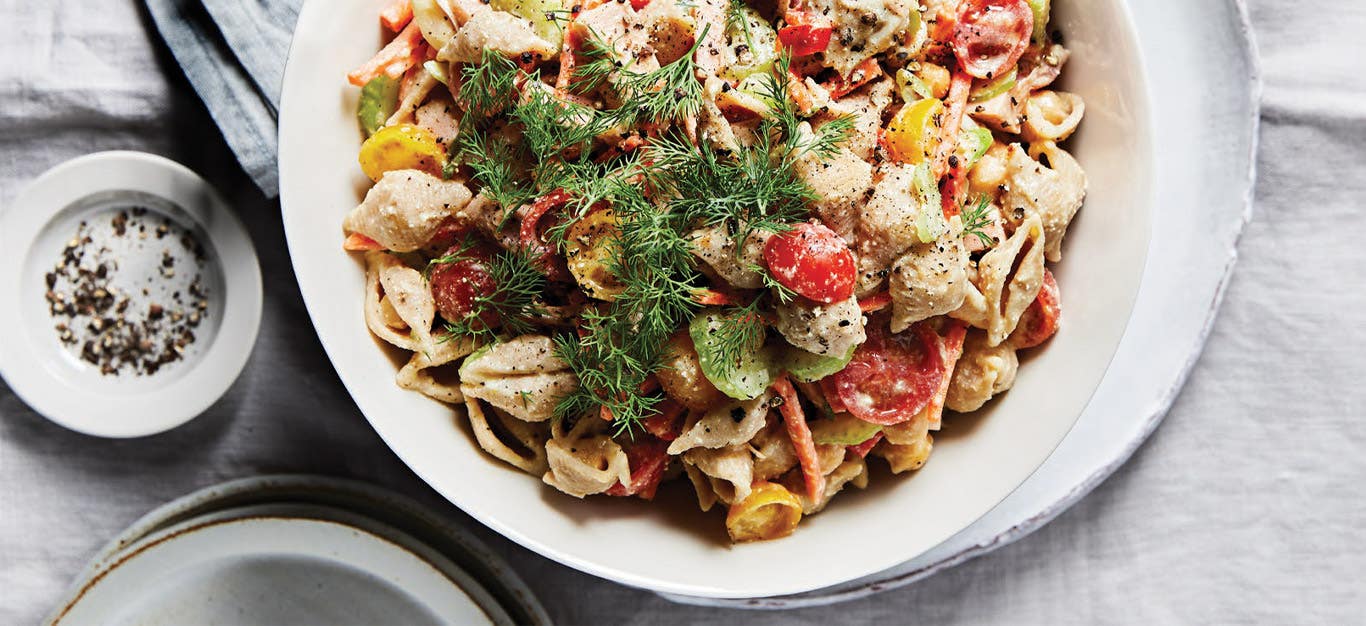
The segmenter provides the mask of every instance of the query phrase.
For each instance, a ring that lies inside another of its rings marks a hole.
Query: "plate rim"
[[[161,528],[130,544],[91,576],[82,580],[74,596],[62,604],[47,623],[57,626],[75,609],[88,594],[122,567],[172,543],[187,541],[205,531],[286,524],[332,532],[340,530],[362,538],[368,543],[380,545],[387,551],[401,553],[455,588],[493,624],[512,624],[512,619],[481,585],[452,562],[453,571],[413,548],[423,544],[398,530],[360,516],[342,511],[334,518],[316,510],[314,515],[307,514],[302,509],[327,509],[318,505],[265,504],[224,509],[181,521]],[[370,526],[359,525],[346,517],[361,518]],[[236,550],[241,555],[251,554],[250,550]]]
[[[983,541],[914,570],[866,582],[857,587],[824,594],[819,589],[802,594],[746,599],[723,599],[663,593],[657,595],[681,604],[757,610],[780,610],[821,606],[856,600],[907,586],[1005,547],[1034,533],[1082,500],[1130,460],[1162,423],[1200,358],[1220,312],[1228,284],[1238,260],[1237,245],[1251,220],[1255,206],[1255,190],[1258,170],[1257,157],[1260,141],[1262,99],[1265,83],[1258,43],[1246,0],[1227,0],[1237,16],[1241,56],[1249,68],[1247,101],[1249,112],[1245,130],[1249,137],[1248,166],[1245,176],[1238,217],[1215,291],[1211,297],[1200,329],[1172,383],[1164,389],[1155,406],[1139,419],[1139,434],[1114,458],[1077,482],[1064,495],[1031,517]]]
[[[224,510],[259,505],[303,505],[324,507],[358,516],[397,530],[451,561],[474,578],[518,624],[551,625],[553,621],[530,588],[499,554],[461,525],[404,494],[356,479],[307,474],[269,474],[235,479],[203,487],[169,501],[145,513],[99,547],[61,597],[70,598],[88,579],[109,566],[120,553],[150,536],[176,525]]]
[[[483,511],[467,509],[445,495],[417,464],[409,463],[400,447],[391,445],[389,438],[363,410],[367,420],[394,454],[425,482],[463,512],[507,539],[553,561],[580,571],[621,584],[648,590],[664,595],[694,593],[696,598],[747,601],[752,597],[729,591],[720,586],[707,587],[686,583],[674,583],[654,577],[641,575],[613,566],[606,566],[571,555],[511,527]],[[1126,296],[1125,325],[1132,316],[1137,301],[1138,289],[1147,270],[1147,252],[1152,245],[1151,231],[1154,200],[1152,192],[1147,192],[1143,199],[1142,219],[1149,232],[1145,242],[1141,268],[1133,270],[1138,276],[1134,292]],[[294,91],[288,78],[297,60],[295,52],[299,41],[297,30],[290,46],[290,53],[285,72],[286,79],[281,98],[280,146],[282,154],[286,151],[284,113]],[[979,519],[1015,491],[1034,473],[1077,423],[1075,419],[1048,449],[1038,464],[1016,484],[1005,492],[995,504],[972,519]],[[1127,3],[1122,0],[1114,4],[1121,13],[1120,27],[1130,42],[1136,43],[1138,39],[1136,26]],[[315,309],[305,296],[306,311],[334,369],[338,366],[330,357],[341,348],[331,349],[321,330]],[[1144,111],[1145,121],[1151,120],[1152,112],[1151,96],[1144,81],[1144,89],[1135,96]],[[287,189],[283,182],[291,178],[285,172],[291,169],[288,161],[281,159],[280,164],[282,187],[282,213],[288,214],[285,208],[284,196]],[[856,576],[835,584],[846,584],[897,566],[900,562],[882,564],[881,569]],[[293,260],[298,248],[286,218],[286,242]],[[1151,137],[1144,137],[1140,140],[1149,148],[1149,156],[1144,165],[1151,170],[1157,157],[1151,150]],[[315,6],[323,4],[315,0],[306,0],[300,11],[301,20]],[[1107,357],[1105,371],[1109,368],[1118,349],[1119,339],[1115,340],[1114,350]],[[1091,388],[1078,410],[1077,418],[1097,388]],[[780,598],[789,592],[776,591],[759,597]],[[1145,77],[1147,73],[1144,57],[1135,58]],[[819,591],[822,587],[804,587],[797,594]],[[956,532],[970,527],[969,522]]]

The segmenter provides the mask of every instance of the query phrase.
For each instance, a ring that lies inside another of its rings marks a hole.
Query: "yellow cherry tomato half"
[[[755,484],[750,494],[742,501],[730,507],[726,522],[728,532],[733,542],[745,542],[777,539],[790,535],[796,528],[802,516],[801,500],[781,485],[765,482]]]
[[[608,264],[617,247],[615,240],[619,232],[619,220],[611,209],[601,208],[591,212],[571,225],[566,235],[566,256],[569,269],[575,280],[591,298],[612,302],[625,288],[618,278],[609,271]]]
[[[916,164],[930,160],[937,151],[941,139],[940,124],[946,109],[941,100],[929,98],[920,100],[903,107],[889,124],[886,135],[886,145],[893,159],[901,163]]]
[[[374,181],[379,181],[386,172],[412,169],[424,171],[435,176],[440,176],[445,158],[445,150],[429,131],[413,125],[403,124],[381,128],[365,141],[359,153],[359,162],[365,174]]]

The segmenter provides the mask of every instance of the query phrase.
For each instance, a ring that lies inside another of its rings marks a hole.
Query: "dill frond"
[[[490,49],[483,49],[480,63],[466,65],[462,70],[463,78],[457,97],[458,102],[470,118],[475,119],[487,118],[504,110],[511,105],[515,94],[515,87],[519,69],[511,59],[502,54]]]
[[[755,46],[752,33],[746,12],[747,6],[743,0],[730,0],[726,13],[726,30],[733,32],[738,30],[742,33],[745,44],[752,51]]]
[[[518,149],[505,140],[492,137],[487,133],[474,128],[465,128],[458,136],[451,149],[456,158],[449,159],[449,163],[463,163],[472,170],[472,179],[480,183],[482,192],[509,213],[535,196],[535,192],[530,182],[516,166],[521,160]]]
[[[703,94],[701,82],[696,77],[695,51],[704,39],[712,25],[706,24],[698,35],[691,49],[680,58],[660,68],[647,72],[640,72],[623,67],[616,88],[624,103],[611,115],[618,124],[631,125],[644,121],[655,123],[664,123],[696,116],[701,111]]]
[[[542,313],[541,298],[546,288],[546,279],[537,262],[527,250],[519,248],[497,252],[486,264],[494,289],[491,293],[478,295],[473,299],[471,312],[461,320],[447,320],[445,341],[460,337],[471,337],[486,343],[498,342],[503,335],[520,336],[536,331],[534,320]],[[473,259],[468,254],[473,245],[468,240],[459,251],[433,260],[428,264],[428,270],[440,265]],[[501,324],[496,331],[483,321],[489,318],[497,319]]]
[[[749,305],[729,308],[724,313],[711,318],[712,323],[708,338],[715,352],[717,370],[723,378],[728,377],[748,361],[752,360],[762,347],[766,334],[766,328],[759,313],[760,298],[756,298]]]
[[[990,198],[984,194],[978,198],[976,206],[965,206],[962,216],[964,237],[973,236],[977,237],[984,246],[991,247],[996,241],[989,235],[984,230],[992,224],[990,212],[991,202]]]

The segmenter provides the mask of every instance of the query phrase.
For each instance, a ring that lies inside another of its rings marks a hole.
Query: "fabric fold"
[[[278,106],[284,68],[301,0],[144,0],[155,27],[209,113],[246,173],[268,197],[278,196],[277,137]]]

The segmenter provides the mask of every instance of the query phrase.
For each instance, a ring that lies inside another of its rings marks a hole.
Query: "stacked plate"
[[[405,497],[353,482],[311,476],[274,476],[239,480],[195,492],[149,513],[99,551],[47,622],[51,624],[320,624],[550,624],[548,616],[508,565],[471,535]]]

